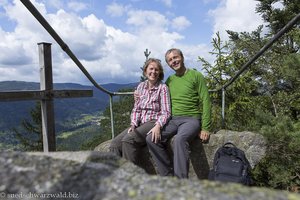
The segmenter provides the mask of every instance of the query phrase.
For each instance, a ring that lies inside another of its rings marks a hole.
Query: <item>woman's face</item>
[[[152,62],[147,66],[145,73],[145,75],[149,81],[156,82],[158,80],[159,76],[159,68],[157,64],[158,63]]]

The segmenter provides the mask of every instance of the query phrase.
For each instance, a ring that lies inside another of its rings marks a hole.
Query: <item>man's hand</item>
[[[200,139],[204,142],[205,142],[209,139],[210,135],[211,134],[207,131],[202,130],[199,134],[200,135],[198,135]]]

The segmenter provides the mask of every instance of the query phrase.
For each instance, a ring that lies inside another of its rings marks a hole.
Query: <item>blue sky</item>
[[[106,83],[124,83],[139,82],[141,74],[141,67],[145,60],[144,52],[147,47],[151,52],[150,57],[155,57],[161,59],[164,66],[166,77],[173,73],[164,62],[164,52],[173,47],[179,48],[184,52],[186,65],[191,68],[195,68],[201,71],[201,64],[197,61],[198,55],[210,60],[214,60],[208,52],[212,50],[211,40],[218,31],[224,41],[228,38],[224,30],[243,31],[253,31],[263,23],[260,16],[254,11],[257,1],[251,0],[123,0],[30,0],[65,42],[97,82],[101,84]],[[53,77],[55,83],[70,82],[91,85],[87,79],[80,70],[23,5],[20,0],[0,0],[0,54],[0,81],[13,80],[39,82],[38,42],[47,42],[52,43],[52,55]]]

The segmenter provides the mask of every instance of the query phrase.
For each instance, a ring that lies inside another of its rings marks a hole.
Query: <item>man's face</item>
[[[166,58],[167,62],[168,65],[175,71],[176,71],[180,70],[183,66],[183,59],[177,51],[172,51],[172,52],[168,54]]]

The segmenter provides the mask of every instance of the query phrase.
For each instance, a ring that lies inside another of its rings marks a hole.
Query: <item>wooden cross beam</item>
[[[26,91],[10,91],[0,92],[0,101],[4,102],[15,101],[36,100],[50,100],[54,98],[67,98],[86,97],[92,97],[93,95],[93,91],[91,90],[58,90],[38,91],[36,90],[32,91],[28,90]]]
[[[87,97],[93,97],[93,90],[53,90],[52,68],[51,51],[51,43],[39,43],[39,52],[40,74],[40,91],[10,91],[0,92],[0,101],[12,101],[35,100],[41,100],[42,121],[43,147],[44,152],[56,151],[55,125],[54,115],[54,111],[53,98],[64,98]]]

